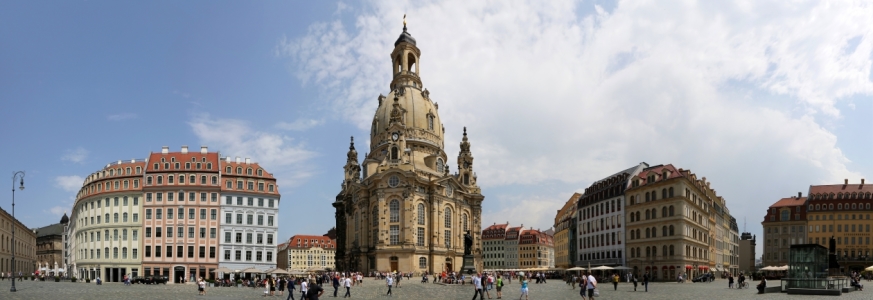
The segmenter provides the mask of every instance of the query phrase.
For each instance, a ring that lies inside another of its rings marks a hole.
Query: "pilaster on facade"
[[[716,244],[714,232],[718,218],[712,213],[714,203],[725,203],[710,186],[705,177],[699,180],[690,170],[677,169],[672,165],[659,165],[647,168],[631,179],[631,187],[625,192],[629,204],[627,208],[627,230],[628,234],[627,249],[629,266],[639,273],[646,272],[658,280],[670,280],[682,273],[690,277],[715,269],[716,261]]]

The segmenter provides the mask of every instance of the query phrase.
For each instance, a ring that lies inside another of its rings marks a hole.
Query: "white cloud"
[[[420,63],[422,81],[440,105],[440,116],[447,128],[446,145],[457,145],[462,126],[467,126],[480,184],[484,187],[489,214],[501,216],[492,222],[525,222],[502,216],[542,220],[550,219],[566,198],[549,201],[538,190],[544,182],[566,186],[566,196],[596,180],[643,161],[653,164],[671,163],[707,177],[727,200],[734,216],[747,216],[756,223],[768,204],[813,184],[841,182],[843,178],[863,178],[840,148],[831,127],[841,116],[836,104],[852,96],[873,94],[873,83],[870,78],[873,47],[873,5],[857,2],[651,2],[639,1],[621,2],[609,13],[597,6],[590,15],[578,14],[590,4],[573,1],[478,1],[450,0],[414,4],[378,1],[364,3],[353,24],[343,24],[339,19],[311,24],[306,36],[281,39],[275,53],[290,59],[297,78],[320,89],[329,109],[368,132],[379,93],[386,94],[391,74],[388,56],[401,29],[400,15],[408,14],[409,29],[422,53]],[[518,185],[527,186],[518,197],[492,202],[487,192]],[[519,213],[539,208],[537,201],[544,201],[543,217]],[[459,149],[454,146],[446,149],[451,157]]]
[[[82,185],[84,181],[84,177],[76,175],[72,175],[68,176],[59,176],[55,178],[55,184],[59,187],[68,192],[74,193],[78,192]]]
[[[323,120],[309,119],[298,119],[293,122],[280,122],[275,125],[279,129],[295,131],[303,131],[322,124],[325,122]]]
[[[61,158],[64,161],[69,161],[75,163],[83,163],[87,157],[89,152],[85,149],[81,147],[77,147],[79,148],[67,150]]]
[[[120,114],[115,114],[107,116],[107,119],[111,121],[122,121],[137,118],[137,114],[133,113],[122,113]]]
[[[229,156],[250,157],[252,161],[260,163],[268,172],[274,173],[280,185],[298,185],[303,180],[312,176],[314,171],[308,163],[315,156],[315,152],[309,150],[304,143],[296,141],[291,137],[280,134],[254,130],[244,121],[233,119],[225,119],[213,118],[207,114],[202,114],[194,117],[189,123],[193,131],[202,143],[220,149],[223,155]]]

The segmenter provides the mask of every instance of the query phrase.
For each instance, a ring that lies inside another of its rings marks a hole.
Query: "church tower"
[[[438,113],[439,105],[430,98],[430,92],[423,87],[420,71],[421,50],[417,46],[417,42],[408,31],[404,19],[404,27],[390,54],[392,80],[387,95],[378,95],[377,106],[371,126],[369,150],[359,164],[353,142],[347,155],[342,188],[332,205],[336,211],[337,239],[336,266],[339,271],[423,272],[460,271],[464,252],[464,234],[469,230],[474,238],[472,250],[477,265],[481,266],[481,204],[484,198],[476,183],[476,176],[472,168],[473,156],[465,133],[458,159],[458,173],[450,174],[444,144],[445,128]]]

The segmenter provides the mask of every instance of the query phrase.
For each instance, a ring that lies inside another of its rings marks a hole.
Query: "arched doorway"
[[[390,262],[390,270],[387,271],[390,272],[397,271],[398,269],[398,264],[399,260],[398,257],[394,256],[391,256],[389,260]]]
[[[452,258],[447,258],[446,257],[444,270],[449,273],[453,271],[454,270],[453,267]]]
[[[178,266],[174,267],[174,273],[172,278],[170,280],[174,283],[183,283],[182,280],[184,279],[185,275],[185,267],[183,266]]]

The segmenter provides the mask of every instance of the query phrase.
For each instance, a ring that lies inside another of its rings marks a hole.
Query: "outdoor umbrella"
[[[613,270],[614,268],[606,266],[600,266],[598,267],[592,268],[589,270]]]
[[[869,266],[871,267],[868,267],[864,270],[867,271],[873,271],[873,266]]]
[[[289,272],[285,270],[277,268],[267,273],[278,274],[289,274]]]
[[[262,273],[264,272],[260,270],[252,267],[245,269],[239,272],[244,273]]]
[[[218,273],[231,273],[234,271],[222,266],[221,268],[216,269],[211,272]]]
[[[586,268],[578,267],[574,267],[566,270],[569,271],[579,271],[586,270]]]
[[[633,268],[621,266],[617,266],[619,267],[615,267],[612,269],[619,270],[630,270]]]

